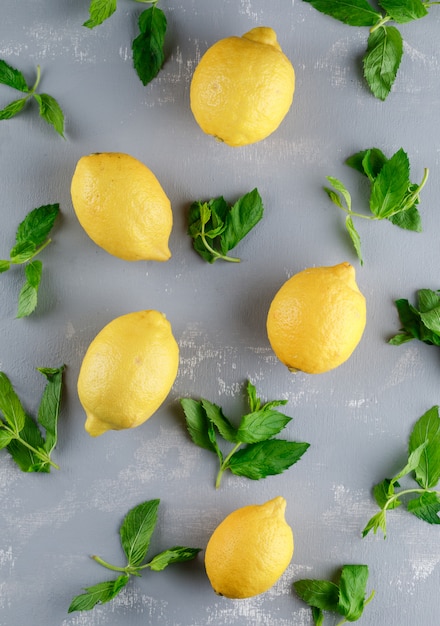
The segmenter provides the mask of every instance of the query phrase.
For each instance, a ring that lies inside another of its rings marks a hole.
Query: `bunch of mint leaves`
[[[102,604],[114,599],[127,584],[131,576],[141,576],[143,571],[148,568],[153,571],[162,571],[170,564],[188,561],[194,559],[201,549],[178,546],[167,549],[153,557],[148,563],[144,562],[150,546],[151,538],[157,523],[158,508],[160,503],[160,499],[154,499],[142,503],[134,507],[127,513],[120,527],[119,533],[122,547],[128,563],[124,566],[116,566],[108,563],[96,555],[92,556],[95,561],[104,567],[112,571],[118,572],[119,576],[113,580],[107,581],[85,588],[85,593],[74,597],[69,607],[68,612],[91,610],[98,604]]]
[[[287,404],[286,399],[263,403],[257,395],[255,386],[248,380],[246,389],[249,412],[242,417],[237,428],[223,413],[222,408],[204,398],[199,401],[188,398],[182,398],[181,403],[185,416],[187,428],[193,442],[198,446],[216,454],[220,465],[215,484],[216,488],[220,487],[223,474],[229,469],[234,475],[243,476],[257,481],[268,476],[280,474],[299,460],[311,444],[288,441],[274,437],[293,419],[276,410],[276,407]],[[225,455],[219,447],[218,437],[233,445],[232,449]]]
[[[21,98],[11,101],[7,106],[0,110],[0,120],[5,120],[10,119],[22,111],[27,103],[33,99],[38,103],[40,116],[55,129],[58,134],[64,137],[64,114],[58,102],[49,94],[37,92],[41,77],[41,71],[40,66],[37,66],[37,74],[33,86],[29,86],[22,72],[8,64],[4,60],[0,60],[0,83],[16,90],[24,94]]]
[[[330,176],[326,178],[332,186],[324,188],[332,202],[346,213],[345,225],[354,247],[361,265],[363,264],[360,235],[354,225],[353,217],[376,221],[386,219],[401,228],[418,232],[422,230],[420,214],[417,207],[420,201],[420,193],[428,179],[429,170],[425,167],[422,181],[418,184],[412,183],[410,179],[410,165],[407,153],[401,148],[390,158],[386,157],[379,148],[371,148],[354,154],[346,160],[346,164],[367,177],[371,184],[369,203],[370,214],[352,211],[352,201],[350,193],[342,182],[336,178]]]
[[[57,444],[57,427],[61,401],[63,366],[56,368],[37,368],[47,379],[38,410],[37,421],[30,417],[23,407],[9,379],[4,372],[0,372],[0,448],[6,448],[22,471],[27,472],[50,472],[51,467],[59,469],[58,465],[51,460],[51,454]],[[46,430],[44,439],[40,427]]]
[[[320,12],[332,17],[348,25],[359,27],[369,27],[369,33],[367,49],[363,58],[363,70],[365,79],[371,91],[375,97],[383,101],[388,97],[397,75],[403,54],[403,39],[399,29],[389,23],[405,24],[426,16],[431,7],[440,3],[435,1],[409,0],[378,0],[379,7],[384,10],[384,14],[380,13],[366,0],[304,0]]]
[[[38,292],[41,280],[43,266],[41,261],[35,258],[51,241],[49,234],[59,213],[59,204],[52,204],[42,206],[32,210],[18,226],[15,238],[15,244],[10,251],[10,258],[0,260],[0,274],[9,270],[12,266],[24,264],[26,280],[19,294],[17,318],[29,316],[36,309],[38,298]]]
[[[338,626],[348,622],[357,621],[362,615],[365,607],[373,598],[376,592],[372,591],[366,600],[366,587],[369,574],[367,565],[344,565],[341,570],[338,584],[327,580],[303,579],[293,583],[294,589],[298,596],[312,608],[313,623],[317,626],[321,626],[324,622],[324,610],[341,615],[344,619],[338,622]]]
[[[264,210],[262,199],[256,188],[241,197],[232,205],[228,204],[222,196],[204,202],[196,201],[191,204],[189,211],[189,218],[188,233],[192,239],[195,251],[204,259],[210,263],[214,263],[218,259],[231,262],[240,262],[240,258],[228,256],[228,252],[237,246],[240,241],[251,231],[262,218]]]
[[[159,0],[136,0],[137,2],[151,5],[149,9],[143,10],[138,19],[139,33],[132,42],[133,65],[142,83],[146,85],[156,77],[163,65],[165,59],[164,46],[167,27],[167,21],[165,13],[157,6]],[[89,18],[82,26],[92,29],[101,24],[115,12],[117,7],[117,0],[90,0],[89,11]]]
[[[429,345],[433,345],[440,346],[440,290],[434,291],[430,289],[420,289],[417,293],[417,305],[413,306],[407,299],[397,299],[395,303],[402,326],[401,330],[388,341],[392,345],[400,345],[414,339],[417,339]]]
[[[381,529],[385,539],[387,532],[387,512],[401,506],[404,502],[408,511],[420,519],[431,524],[440,524],[440,491],[435,489],[440,479],[440,421],[439,406],[434,406],[421,416],[415,424],[409,438],[407,464],[392,478],[387,478],[376,485],[373,490],[374,498],[380,509],[368,522],[363,531],[363,538],[372,530],[375,534]],[[399,481],[411,475],[417,486],[401,487]]]

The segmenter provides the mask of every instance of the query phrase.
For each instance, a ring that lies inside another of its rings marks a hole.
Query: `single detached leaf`
[[[414,470],[416,480],[423,488],[428,489],[436,486],[440,478],[440,423],[439,406],[434,406],[418,419],[409,438],[409,452],[412,453],[424,446],[420,456],[419,461]]]
[[[5,120],[10,119],[19,113],[24,107],[27,101],[27,98],[22,98],[11,102],[5,107],[0,111],[0,120]]]
[[[387,218],[398,209],[406,195],[410,182],[409,178],[410,174],[410,168],[408,156],[403,149],[399,149],[382,167],[373,183],[370,198],[370,208],[372,213],[380,219]]]
[[[35,92],[34,97],[38,101],[40,115],[46,122],[53,126],[57,133],[62,137],[64,137],[64,114],[58,102],[51,96],[47,94],[36,94]]]
[[[365,601],[365,594],[368,577],[368,567],[365,565],[346,565],[342,567],[341,577],[339,583],[339,593],[338,612],[342,615],[349,621],[355,621],[359,619],[363,612]]]
[[[379,0],[380,5],[396,23],[407,23],[423,17],[427,15],[428,11],[423,0]]]
[[[38,371],[46,377],[47,383],[43,392],[38,411],[38,422],[45,430],[45,438],[44,447],[49,455],[55,447],[57,442],[57,428],[61,402],[63,375],[65,367],[64,365],[58,368],[38,368]]]
[[[91,29],[101,24],[114,13],[117,7],[117,0],[90,0],[89,12],[90,18],[82,25]]]
[[[263,218],[264,209],[261,197],[257,189],[255,189],[241,197],[230,209],[225,220],[225,228],[221,238],[221,248],[224,255],[236,246],[256,225]]]
[[[21,92],[26,93],[30,90],[23,75],[20,71],[14,68],[3,60],[0,60],[0,83],[4,84]]]
[[[309,605],[320,609],[334,612],[337,611],[339,596],[339,587],[330,581],[310,579],[304,579],[293,582],[293,586],[295,591],[300,598]]]
[[[373,26],[382,18],[381,14],[374,10],[372,6],[365,0],[332,0],[330,3],[329,0],[304,0],[320,12],[335,18],[346,24],[354,26]]]
[[[50,204],[41,206],[32,210],[18,226],[16,234],[16,244],[32,244],[37,247],[43,244],[46,240],[54,224],[56,218],[59,213],[59,204]]]
[[[129,580],[129,576],[125,575],[121,575],[115,580],[99,583],[93,586],[85,588],[86,593],[74,597],[69,607],[68,612],[91,610],[98,604],[102,604],[108,602],[117,596]]]
[[[403,42],[401,34],[395,27],[383,25],[369,34],[367,50],[363,60],[364,76],[374,96],[383,101],[386,99],[390,92],[395,80],[403,54]]]
[[[409,512],[410,512],[420,519],[431,524],[440,524],[440,519],[439,515],[440,511],[440,498],[438,493],[432,492],[425,492],[418,497],[410,500],[407,506]]]
[[[120,529],[120,534],[122,546],[128,560],[129,565],[134,566],[139,566],[144,560],[149,547],[151,537],[157,522],[157,513],[160,501],[159,499],[154,499],[140,504],[129,511],[125,517]]]
[[[223,413],[221,407],[203,398],[201,402],[208,418],[215,426],[218,430],[220,434],[225,440],[233,443],[237,442],[237,430]]]
[[[7,424],[15,434],[19,434],[23,428],[26,420],[26,414],[18,397],[9,379],[4,372],[0,372],[0,411],[4,418]]]
[[[203,407],[202,403],[189,398],[183,398],[180,400],[185,416],[187,428],[193,442],[200,447],[215,452],[216,450],[209,435],[209,428],[210,422]]]
[[[246,477],[254,480],[258,480],[268,476],[280,474],[286,470],[299,460],[309,447],[310,444],[293,442],[277,439],[270,439],[270,440],[248,445],[244,448],[238,450],[229,460],[228,467],[233,474]]]
[[[138,22],[140,33],[132,42],[133,61],[135,69],[142,83],[146,85],[156,77],[160,70],[164,62],[164,44],[167,26],[167,20],[164,12],[155,5],[141,13]]]
[[[291,420],[291,418],[277,411],[273,410],[262,409],[246,415],[242,419],[239,426],[236,437],[238,441],[245,443],[255,443],[269,439],[279,433]]]
[[[173,563],[184,562],[194,559],[201,550],[199,549],[177,546],[166,550],[155,556],[148,564],[149,568],[154,571],[162,571],[169,565]]]

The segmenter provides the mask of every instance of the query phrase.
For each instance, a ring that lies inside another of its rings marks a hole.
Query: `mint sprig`
[[[51,455],[57,443],[57,426],[61,402],[63,366],[56,368],[36,368],[46,377],[47,382],[41,398],[36,421],[26,413],[6,373],[0,372],[0,449],[6,448],[22,471],[27,472],[49,472],[51,467],[59,469],[58,465],[51,460]],[[41,429],[46,430],[44,438]]]
[[[364,263],[361,248],[361,238],[354,224],[353,217],[373,221],[386,219],[401,228],[421,233],[422,227],[418,206],[420,202],[420,194],[428,179],[429,170],[425,167],[423,178],[419,184],[412,183],[410,179],[410,165],[408,155],[401,147],[390,159],[386,157],[379,148],[371,148],[354,154],[346,160],[346,164],[368,178],[371,184],[370,189],[369,206],[370,214],[353,211],[351,195],[343,183],[336,178],[330,176],[326,177],[331,186],[324,189],[332,202],[346,213],[345,225],[361,265]]]
[[[379,12],[366,0],[311,0],[304,0],[320,12],[332,17],[348,25],[369,28],[369,34],[366,53],[363,58],[363,67],[365,80],[374,96],[383,101],[388,97],[397,76],[403,54],[403,39],[399,29],[389,23],[404,24],[425,17],[431,7],[440,3],[436,2],[417,0],[378,0],[379,5],[383,12]]]
[[[391,479],[387,478],[376,485],[373,490],[374,497],[380,509],[367,523],[362,534],[364,538],[371,530],[375,534],[380,530],[386,539],[387,533],[387,513],[405,503],[407,510],[420,519],[431,524],[440,524],[440,491],[435,489],[440,479],[440,415],[438,406],[434,406],[423,415],[419,419],[415,424],[409,438],[407,465]],[[402,489],[399,481],[408,476],[412,477],[416,484]]]
[[[365,608],[374,597],[376,591],[372,591],[366,600],[366,587],[369,573],[367,565],[344,565],[341,570],[338,583],[326,580],[308,579],[299,580],[293,583],[294,589],[298,596],[312,608],[313,621],[316,626],[322,626],[324,622],[324,610],[341,615],[344,619],[339,622],[337,626],[360,619]]]
[[[263,404],[256,394],[256,387],[249,380],[246,387],[249,412],[242,417],[238,426],[234,426],[219,406],[205,399],[198,401],[188,398],[181,398],[181,403],[185,416],[188,431],[193,442],[198,446],[216,454],[219,461],[219,469],[214,486],[219,489],[224,471],[230,470],[233,474],[257,480],[273,475],[280,474],[299,460],[309,447],[308,443],[293,442],[275,438],[287,425],[293,419],[276,410],[276,406],[285,405],[288,401],[278,400]],[[226,455],[221,451],[219,438],[233,445]]]
[[[120,540],[126,559],[126,566],[115,566],[95,555],[90,557],[104,567],[119,574],[116,579],[104,582],[85,588],[83,593],[74,597],[69,607],[68,612],[91,610],[98,604],[103,604],[115,598],[126,585],[131,576],[141,576],[143,571],[148,568],[153,571],[163,571],[169,564],[189,561],[196,557],[200,549],[176,546],[161,552],[145,563],[150,544],[151,538],[157,523],[158,508],[160,503],[160,499],[154,499],[142,503],[131,509],[126,515],[119,529]]]
[[[38,292],[41,279],[43,266],[41,261],[34,258],[45,249],[51,241],[49,234],[59,213],[59,204],[42,205],[31,211],[19,225],[16,232],[15,244],[10,251],[10,258],[0,260],[0,273],[5,272],[15,265],[24,265],[26,280],[19,294],[18,302],[17,319],[28,316],[36,309],[38,298]]]
[[[165,58],[164,47],[167,28],[167,21],[165,13],[157,6],[159,0],[134,0],[139,3],[152,5],[147,9],[143,10],[138,19],[139,33],[132,42],[133,64],[139,78],[145,86],[155,78],[164,64]],[[117,0],[91,0],[89,7],[89,19],[82,25],[92,30],[113,15],[117,7]]]
[[[417,293],[417,303],[415,307],[406,299],[399,299],[394,302],[396,306],[402,327],[398,333],[389,340],[390,345],[400,345],[414,339],[419,340],[429,345],[433,345],[440,346],[440,290],[434,291],[430,289],[420,289]]]
[[[38,64],[35,82],[32,86],[28,85],[24,76],[19,70],[14,68],[3,60],[0,60],[0,83],[7,85],[7,86],[25,94],[24,96],[11,102],[0,110],[0,120],[5,120],[10,119],[22,111],[26,104],[33,99],[38,103],[40,116],[55,129],[58,134],[64,137],[64,114],[58,102],[50,95],[46,93],[37,93],[41,77],[41,70]]]
[[[262,199],[257,189],[255,189],[241,197],[232,205],[228,204],[222,196],[204,202],[198,201],[192,203],[189,210],[189,217],[188,234],[192,238],[195,251],[204,259],[211,264],[220,259],[231,262],[240,262],[240,258],[229,256],[228,252],[237,246],[240,242],[256,225],[262,219],[264,210]]]

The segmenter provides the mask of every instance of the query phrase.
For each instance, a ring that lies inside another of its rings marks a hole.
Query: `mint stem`
[[[228,454],[223,461],[220,466],[220,469],[218,473],[215,485],[215,487],[217,490],[220,486],[222,477],[224,472],[227,468],[230,460],[233,455],[239,448],[242,444],[242,442],[238,442],[234,447]]]

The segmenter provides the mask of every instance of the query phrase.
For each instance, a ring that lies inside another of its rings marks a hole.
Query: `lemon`
[[[310,268],[297,273],[284,283],[273,299],[267,317],[267,333],[272,348],[278,358],[293,371],[298,370],[313,374],[326,372],[341,365],[349,358],[360,341],[366,324],[366,302],[356,283],[354,267],[347,262],[335,266]]]
[[[234,599],[248,598],[262,593],[272,587],[285,571],[292,558],[294,547],[293,533],[285,518],[286,500],[279,496],[261,505],[250,505],[237,509],[227,516],[214,531],[207,544],[205,555],[205,566],[207,575],[214,590],[217,594]]]
[[[127,154],[114,152],[91,154],[80,158],[76,166],[71,183],[71,193],[72,203],[79,222],[91,239],[110,254],[128,261],[148,260],[167,261],[171,255],[168,244],[173,222],[171,204],[155,175],[145,165],[135,158]]]
[[[136,427],[145,422],[161,405],[170,391],[178,372],[179,350],[178,345],[173,336],[170,323],[161,312],[153,310],[146,310],[126,314],[116,318],[106,325],[96,336],[88,347],[81,365],[77,385],[79,399],[86,413],[85,429],[92,436],[98,436],[109,430],[118,430]]]
[[[233,36],[220,40],[208,49],[202,57],[195,70],[190,84],[190,106],[196,121],[204,132],[213,136],[231,146],[241,146],[260,141],[268,136],[276,130],[288,112],[292,104],[295,87],[295,73],[291,62],[282,51],[274,30],[268,27],[257,27],[240,37]]]

